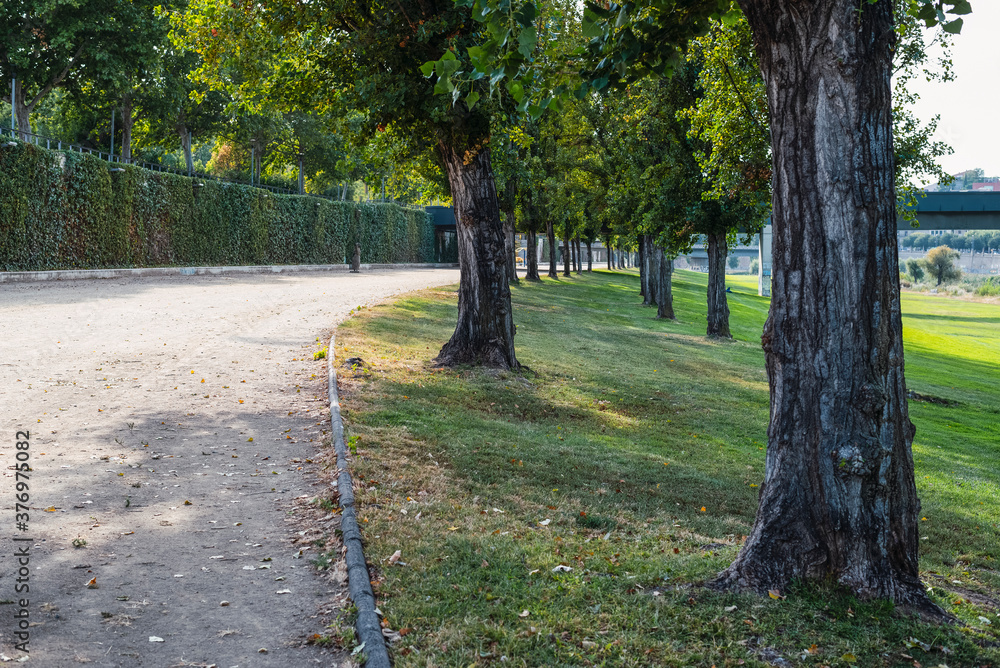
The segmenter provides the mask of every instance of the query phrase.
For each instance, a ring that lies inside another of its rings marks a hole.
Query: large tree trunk
[[[460,275],[457,326],[450,340],[444,345],[434,363],[440,365],[474,364],[503,369],[519,369],[514,347],[514,328],[507,271],[507,258],[504,229],[500,216],[489,150],[481,141],[468,146],[451,146],[441,141],[439,149],[448,177],[452,195],[456,221]]]
[[[612,271],[613,269],[612,249],[611,244],[610,237],[606,237],[604,243],[606,255],[607,270]]]
[[[731,338],[729,323],[729,311],[726,294],[725,271],[728,249],[726,232],[707,234],[708,274],[707,301],[707,336]]]
[[[563,254],[562,258],[563,264],[563,275],[568,278],[571,274],[571,267],[572,259],[571,255],[570,236],[568,228],[564,231],[563,246]]]
[[[587,253],[587,272],[592,274],[593,268],[592,245],[592,241],[588,239],[585,243],[586,243]]]
[[[582,274],[582,268],[581,243],[579,235],[577,235],[574,240],[575,258],[576,263],[575,268],[577,274]]]
[[[674,320],[675,316],[672,303],[672,273],[673,269],[672,258],[668,258],[663,249],[657,246],[655,250],[656,259],[654,264],[656,273],[657,318]]]
[[[755,525],[734,563],[716,580],[719,585],[763,591],[786,586],[793,579],[835,581],[864,597],[884,598],[941,614],[928,599],[918,573],[918,522],[920,505],[915,488],[911,446],[914,428],[908,417],[903,359],[897,253],[890,79],[894,39],[893,2],[858,3],[851,0],[817,0],[807,3],[778,0],[739,0],[753,31],[768,95],[773,154],[773,297],[762,339],[771,392],[766,468]]]
[[[553,224],[550,220],[547,224],[547,238],[549,246],[549,264],[548,277],[558,279],[556,241]]]
[[[526,264],[527,266],[526,280],[541,280],[539,275],[538,264],[537,233],[530,229],[527,234]]]

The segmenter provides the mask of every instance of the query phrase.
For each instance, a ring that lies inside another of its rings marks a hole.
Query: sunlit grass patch
[[[776,599],[715,593],[700,585],[732,560],[753,521],[764,462],[768,408],[767,384],[759,338],[767,308],[753,278],[731,277],[732,342],[704,338],[704,274],[677,272],[674,287],[678,322],[657,321],[654,309],[641,307],[634,273],[598,273],[513,288],[518,358],[533,370],[522,375],[473,369],[435,370],[430,362],[455,326],[455,292],[436,288],[361,312],[338,331],[335,364],[359,356],[366,366],[341,370],[341,392],[349,435],[358,437],[355,467],[362,522],[381,609],[389,626],[403,634],[391,649],[397,666],[507,665],[710,666],[763,666],[779,655],[796,665],[933,666],[996,665],[998,627],[996,558],[1000,552],[996,395],[1000,352],[991,318],[1000,318],[1000,307],[924,297],[904,297],[909,387],[919,394],[947,399],[949,404],[913,400],[910,413],[918,428],[914,451],[923,508],[922,566],[935,598],[968,626],[931,627],[896,611],[887,603],[863,603],[831,586],[795,585]],[[397,549],[402,555],[395,565],[387,560]],[[977,344],[963,349],[964,333]]]

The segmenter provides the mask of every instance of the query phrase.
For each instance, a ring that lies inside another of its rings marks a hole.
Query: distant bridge
[[[977,192],[937,192],[927,193],[917,200],[916,217],[920,227],[914,229],[907,220],[900,218],[897,224],[897,230],[915,232],[960,229],[985,229],[996,230],[1000,229],[1000,191],[994,192],[975,191]]]

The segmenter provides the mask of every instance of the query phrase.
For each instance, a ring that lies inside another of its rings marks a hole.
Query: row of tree
[[[197,59],[187,80],[206,89],[188,95],[190,101],[224,90],[243,110],[317,111],[354,122],[355,137],[365,142],[387,134],[409,156],[431,156],[444,173],[456,213],[460,274],[457,327],[435,360],[441,365],[474,364],[518,370],[510,294],[512,226],[562,239],[565,245],[594,231],[639,249],[646,300],[669,305],[669,259],[698,233],[706,235],[710,259],[709,332],[726,336],[723,273],[726,246],[735,234],[758,227],[770,207],[774,236],[773,299],[763,338],[772,401],[766,469],[756,524],[737,558],[714,584],[760,591],[786,586],[792,579],[832,579],[862,595],[887,598],[938,613],[920,581],[917,563],[919,501],[916,495],[904,376],[896,232],[896,186],[911,172],[932,170],[937,148],[905,109],[907,76],[948,73],[928,63],[920,26],[942,23],[956,33],[970,8],[966,0],[813,0],[808,3],[754,0],[676,0],[579,5],[568,0],[329,0],[325,2],[192,0],[162,14],[172,26],[171,46]],[[58,41],[64,63],[101,54],[90,42]],[[57,63],[41,73],[39,80],[64,81]],[[54,1],[38,5],[69,8],[91,4]],[[668,81],[637,81],[646,74],[669,76]],[[10,65],[20,71],[35,62],[26,57]],[[15,90],[13,102],[20,115],[27,106]]]
[[[358,131],[364,111],[333,110],[305,83],[296,86],[280,85],[283,61],[269,58],[257,70],[232,77],[232,68],[215,77],[197,76],[205,64],[202,55],[184,45],[186,0],[98,0],[91,2],[24,0],[0,5],[0,77],[6,84],[0,88],[0,97],[25,139],[31,133],[105,152],[112,150],[124,161],[150,162],[225,178],[269,183],[345,199],[386,197],[403,202],[426,202],[447,197],[442,172],[427,156],[407,156],[408,147],[391,133],[380,133],[373,141]],[[220,29],[212,28],[212,34],[221,38]]]
[[[936,246],[945,246],[960,251],[983,252],[994,252],[1000,249],[1000,231],[980,230],[974,230],[964,233],[957,233],[945,232],[941,234],[915,233],[904,236],[900,241],[900,248],[925,251]]]

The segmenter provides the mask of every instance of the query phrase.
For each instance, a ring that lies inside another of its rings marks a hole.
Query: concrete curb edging
[[[334,352],[335,338],[332,334],[327,349],[328,389],[333,440],[337,457],[337,485],[342,511],[341,529],[348,575],[348,581],[350,597],[358,611],[356,626],[360,642],[364,644],[364,652],[367,656],[365,668],[390,668],[390,662],[381,627],[375,599],[364,554],[361,533],[358,525],[352,479],[348,466],[347,451],[337,389]]]
[[[238,274],[290,273],[314,271],[349,272],[351,267],[346,264],[326,264],[324,265],[272,265],[238,266],[182,267],[159,267],[26,271],[0,272],[0,284],[55,280],[108,279],[134,277],[173,276],[192,276]],[[429,268],[458,268],[458,263],[396,263],[394,264],[360,264],[361,270],[424,269]]]

